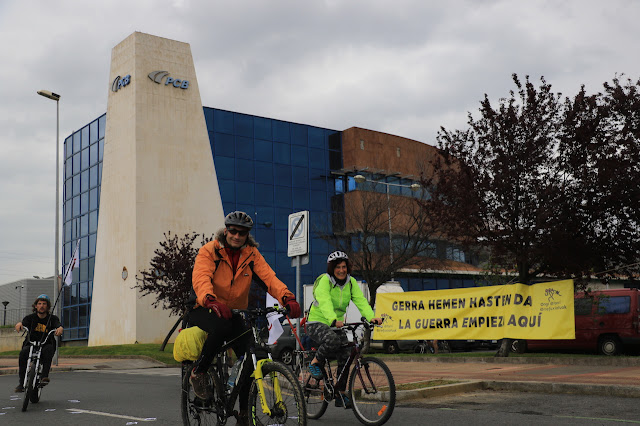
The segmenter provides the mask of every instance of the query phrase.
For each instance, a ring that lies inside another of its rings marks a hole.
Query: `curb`
[[[640,386],[609,385],[587,384],[558,383],[538,382],[512,382],[490,381],[483,381],[483,389],[487,390],[510,391],[527,392],[551,394],[573,394],[639,398],[640,396]]]
[[[553,365],[616,366],[625,367],[640,366],[640,357],[596,357],[592,358],[582,357],[480,357],[465,357],[411,356],[387,356],[379,358],[385,361],[402,362],[431,363],[482,363],[491,364],[495,363],[510,364],[542,364]]]
[[[635,398],[640,398],[640,386],[606,385],[539,382],[518,382],[496,381],[472,381],[467,382],[410,390],[402,390],[396,391],[396,401],[403,401],[417,399],[441,397],[456,394],[485,390],[549,394],[570,394]]]
[[[424,398],[429,398],[438,397],[461,393],[471,392],[484,389],[484,381],[471,381],[469,382],[457,383],[410,390],[396,390],[396,400],[399,401]]]

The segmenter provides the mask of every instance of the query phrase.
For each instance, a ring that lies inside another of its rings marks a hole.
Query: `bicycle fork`
[[[33,346],[31,346],[30,349],[25,370],[25,376],[23,382],[23,387],[27,390],[29,385],[28,381],[29,379],[28,375],[29,370],[35,359],[35,367],[36,374],[34,375],[34,379],[33,388],[37,387],[36,386],[37,378],[39,372],[40,362],[40,349]]]
[[[360,362],[357,362],[355,366],[357,373],[359,379],[362,386],[362,390],[363,390],[365,394],[376,393],[377,389],[375,388],[375,384],[370,374],[369,370],[368,365],[364,365]],[[368,381],[364,379],[363,374],[363,369],[366,374]],[[371,387],[369,389],[368,383]]]
[[[262,407],[263,413],[269,416],[272,415],[271,411],[266,400],[264,388],[262,367],[265,362],[270,362],[270,359],[262,359],[257,362],[256,367],[254,371],[254,377],[256,381],[260,398],[260,402]],[[279,406],[282,402],[282,394],[277,373],[272,375],[273,381],[274,392],[276,396],[277,404]]]

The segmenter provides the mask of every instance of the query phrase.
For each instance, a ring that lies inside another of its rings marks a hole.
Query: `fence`
[[[29,308],[13,309],[5,309],[0,311],[0,324],[4,326],[5,325],[14,325],[22,320],[24,317],[32,312],[32,308],[30,306]]]

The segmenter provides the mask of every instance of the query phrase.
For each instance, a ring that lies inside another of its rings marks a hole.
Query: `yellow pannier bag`
[[[174,359],[179,362],[188,361],[195,361],[199,356],[205,341],[207,337],[207,333],[198,327],[197,326],[193,326],[180,331],[174,343],[173,352]]]

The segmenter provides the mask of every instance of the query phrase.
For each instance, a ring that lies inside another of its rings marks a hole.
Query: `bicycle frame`
[[[272,415],[267,403],[263,383],[263,365],[268,362],[273,362],[271,353],[261,340],[255,319],[268,313],[281,310],[274,308],[260,308],[252,311],[244,310],[233,310],[233,314],[240,314],[249,326],[247,330],[222,346],[218,352],[212,365],[211,373],[216,375],[223,387],[224,391],[218,394],[218,398],[215,402],[222,411],[222,417],[228,418],[235,414],[234,407],[241,388],[254,378],[256,382],[261,405],[264,415]],[[237,341],[250,332],[253,334],[246,351],[235,385],[230,392],[227,382],[229,377],[228,371],[227,351]],[[277,401],[282,402],[282,392],[276,375],[274,379],[274,391],[277,396]],[[258,360],[256,353],[256,348],[264,349],[267,354],[268,358]],[[253,362],[253,373],[249,376],[243,374],[248,362]]]
[[[359,361],[362,357],[362,351],[356,331],[359,327],[363,326],[370,327],[369,323],[363,321],[358,323],[352,323],[344,324],[342,328],[334,328],[335,331],[351,332],[354,341],[348,343],[348,346],[352,348],[351,352],[347,361],[343,367],[342,371],[338,371],[335,380],[332,372],[330,359],[326,361],[326,368],[325,370],[327,374],[325,383],[328,393],[328,399],[332,401],[335,397],[336,388],[340,391],[345,390],[352,363],[358,371],[358,375],[362,383],[362,375],[361,366]],[[299,363],[309,351],[300,350],[295,352]],[[299,368],[304,368],[304,365],[300,365]]]
[[[41,358],[42,348],[44,344],[50,336],[56,330],[51,330],[42,341],[36,342],[29,340],[30,349],[26,367],[25,372],[25,377],[23,382],[23,386],[26,392],[29,389],[28,384],[28,373],[33,362],[35,362],[36,375],[34,376],[34,380],[33,387],[35,388],[39,380],[41,361],[40,363]],[[22,326],[27,332],[27,336],[30,336],[30,330],[26,327]]]

